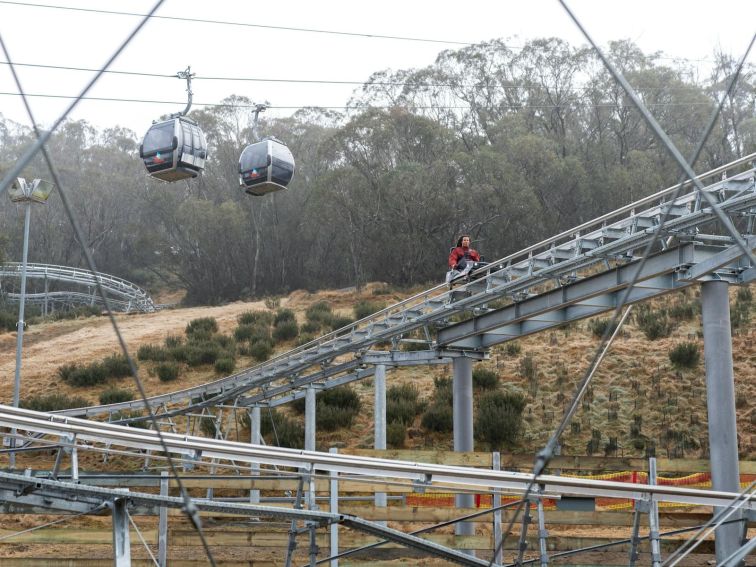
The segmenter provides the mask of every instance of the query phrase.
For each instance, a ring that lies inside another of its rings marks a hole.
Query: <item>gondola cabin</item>
[[[273,138],[266,138],[259,142],[247,146],[241,154],[239,163],[240,185],[249,194],[259,196],[285,189],[293,177],[295,166],[293,155],[287,146],[282,142]]]
[[[184,116],[178,116],[165,121],[155,122],[149,129],[140,148],[140,154],[149,175],[155,178],[168,182],[173,182],[197,177],[203,170],[207,156],[207,145],[204,135],[196,122]]]

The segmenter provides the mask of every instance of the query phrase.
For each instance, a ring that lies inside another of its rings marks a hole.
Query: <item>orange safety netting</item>
[[[406,505],[413,507],[455,507],[455,495],[451,493],[444,493],[432,492],[430,493],[414,493],[406,496]],[[631,471],[622,471],[597,475],[588,475],[566,474],[562,476],[573,478],[604,480],[637,484],[647,484],[649,475],[645,472]],[[683,486],[691,488],[709,489],[712,485],[710,473],[696,473],[682,477],[673,478],[657,476],[657,484],[668,486]],[[628,509],[633,507],[633,500],[613,498],[597,497],[595,501],[597,510],[611,510]],[[492,504],[492,494],[475,494],[474,504],[475,508],[490,508]],[[756,479],[756,474],[743,474],[740,478],[740,485],[743,489]],[[690,505],[669,502],[658,502],[659,507],[681,507]],[[556,501],[552,499],[544,499],[544,509],[556,509]],[[501,496],[502,505],[519,500],[517,496]]]

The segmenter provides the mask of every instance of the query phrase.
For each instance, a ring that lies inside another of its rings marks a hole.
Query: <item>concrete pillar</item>
[[[386,429],[387,425],[386,418],[386,365],[376,365],[375,369],[374,380],[374,448],[377,450],[384,450],[387,448],[386,441]],[[387,497],[385,492],[375,492],[375,507],[387,507]]]
[[[728,283],[723,281],[708,281],[701,284],[702,312],[706,377],[710,462],[713,490],[740,492],[734,380],[728,289]],[[738,523],[716,528],[716,553],[717,565],[721,563],[741,546],[742,525]],[[733,518],[741,517],[739,511]]]
[[[260,406],[254,406],[249,410],[250,424],[250,443],[258,445],[261,443],[261,410]],[[250,504],[260,504],[260,492],[257,488],[250,490]],[[259,475],[260,465],[259,463],[252,463],[250,467],[251,475],[254,476]]]
[[[459,452],[474,451],[473,427],[472,359],[464,357],[456,357],[453,361],[453,432],[454,450]],[[461,494],[456,496],[456,507],[461,508],[474,508],[474,494]],[[474,535],[474,525],[471,521],[456,524],[456,535]]]

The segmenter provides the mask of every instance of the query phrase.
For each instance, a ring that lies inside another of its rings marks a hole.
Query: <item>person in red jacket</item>
[[[453,248],[449,256],[448,263],[450,270],[457,270],[461,271],[465,269],[468,261],[480,262],[480,257],[478,252],[470,247],[470,235],[461,235],[458,240],[455,248]]]

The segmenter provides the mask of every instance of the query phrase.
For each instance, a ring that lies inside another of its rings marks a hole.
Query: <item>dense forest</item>
[[[138,155],[138,134],[119,127],[98,131],[84,121],[67,121],[48,145],[87,241],[100,270],[132,280],[150,289],[173,285],[187,290],[187,303],[214,303],[245,297],[276,294],[300,288],[344,287],[379,280],[405,286],[442,280],[448,248],[461,230],[472,234],[474,245],[491,260],[673,184],[680,171],[590,49],[574,47],[558,39],[542,39],[514,51],[499,40],[441,53],[434,64],[424,69],[377,72],[355,93],[344,114],[316,108],[303,109],[287,119],[262,120],[260,131],[285,141],[295,155],[298,170],[288,191],[252,198],[238,188],[238,155],[252,141],[250,99],[230,95],[221,106],[192,111],[210,141],[210,160],[201,179],[169,185],[147,178]],[[710,73],[702,78],[690,64],[643,52],[625,40],[609,45],[608,52],[684,155],[692,154],[736,64],[733,58],[719,53]],[[729,100],[695,169],[703,172],[756,150],[756,77],[749,67]],[[29,261],[82,267],[82,251],[57,195],[47,207],[34,207]],[[0,258],[17,261],[21,256],[23,215],[6,199],[0,210]],[[0,175],[4,174],[34,139],[30,129],[0,117]],[[26,178],[50,177],[40,156],[24,171]]]

